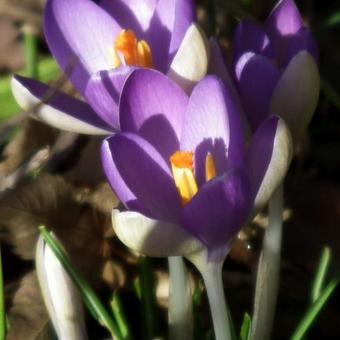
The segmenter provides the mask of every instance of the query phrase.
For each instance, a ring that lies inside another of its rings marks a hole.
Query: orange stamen
[[[153,67],[152,53],[150,47],[146,41],[142,40],[138,41],[135,33],[131,30],[122,30],[117,37],[114,46],[114,59],[113,66],[118,67],[122,65],[122,64],[127,65],[143,67],[147,67],[149,68]]]
[[[193,154],[192,152],[182,151],[177,151],[170,157],[170,161],[172,165],[174,165],[179,168],[187,168],[191,170],[193,169]]]
[[[137,39],[133,31],[131,30],[122,30],[119,34],[116,40],[115,45],[114,47],[117,52],[122,54],[127,65],[135,65],[137,61],[137,48],[136,50],[137,43]]]

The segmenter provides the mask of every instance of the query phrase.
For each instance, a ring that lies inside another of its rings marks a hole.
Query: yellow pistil
[[[216,169],[215,162],[213,157],[209,152],[206,157],[205,164],[205,174],[206,182],[207,182],[213,178],[216,177]]]
[[[177,151],[170,157],[170,161],[172,169],[173,177],[181,199],[183,205],[186,205],[198,191],[197,184],[193,172],[193,152]]]
[[[152,53],[150,47],[145,40],[138,41],[135,33],[131,30],[122,30],[117,37],[114,45],[113,66],[114,68],[125,65],[153,68]]]

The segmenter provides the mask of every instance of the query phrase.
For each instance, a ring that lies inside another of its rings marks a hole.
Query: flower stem
[[[169,287],[169,340],[191,340],[193,336],[193,322],[192,299],[192,294],[191,294],[187,271],[182,257],[178,256],[168,258],[170,278]]]
[[[282,223],[283,201],[283,182],[273,194],[269,203],[269,224],[264,237],[263,247],[259,262],[258,268],[253,316],[252,339],[257,340],[265,340],[270,339],[275,315],[276,304],[278,292],[280,271],[281,240],[282,236]]]
[[[139,272],[141,299],[142,307],[143,329],[143,339],[151,339],[157,337],[158,333],[158,327],[157,312],[155,292],[155,285],[154,276],[152,271],[152,267],[150,258],[142,256],[139,260]]]
[[[214,262],[206,265],[201,271],[207,292],[210,306],[211,314],[213,322],[215,335],[216,340],[232,340],[232,332],[228,313],[226,303],[224,292],[222,276],[222,268],[223,262]]]

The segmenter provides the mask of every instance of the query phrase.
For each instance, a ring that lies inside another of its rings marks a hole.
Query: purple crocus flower
[[[178,82],[189,93],[192,86],[206,74],[208,59],[208,49],[203,35],[195,23],[195,9],[194,0],[102,0],[99,5],[90,0],[48,0],[44,14],[44,32],[49,47],[54,57],[73,85],[86,101],[84,102],[55,91],[46,85],[32,79],[17,76],[13,78],[12,85],[13,92],[20,106],[27,110],[37,103],[43,100],[48,102],[38,108],[37,118],[59,128],[70,131],[91,134],[107,134],[119,130],[118,105],[121,89],[126,79],[133,69],[140,67],[153,68],[167,74]],[[48,101],[45,97],[53,97]]]
[[[124,84],[120,104],[120,120],[121,132],[105,140],[102,147],[102,158],[104,170],[112,188],[129,211],[120,213],[114,212],[113,224],[118,237],[129,246],[143,253],[154,256],[184,255],[200,247],[214,249],[226,246],[253,212],[264,205],[287,171],[291,155],[291,143],[290,134],[284,122],[278,116],[269,116],[256,130],[249,146],[245,143],[244,129],[235,92],[228,88],[216,76],[207,76],[195,86],[190,97],[173,81],[157,71],[140,69],[133,72]]]
[[[274,114],[283,117],[291,130],[294,139],[297,140],[310,121],[317,105],[320,85],[319,75],[317,66],[318,54],[316,43],[311,32],[305,25],[293,0],[281,0],[273,10],[262,27],[252,21],[241,21],[236,30],[233,42],[233,73],[243,106],[254,131],[269,114]]]

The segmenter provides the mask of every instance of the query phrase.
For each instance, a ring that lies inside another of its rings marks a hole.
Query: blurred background
[[[34,254],[38,233],[37,226],[43,224],[54,231],[65,246],[73,261],[103,299],[108,299],[113,289],[120,293],[129,321],[133,326],[136,340],[140,337],[142,327],[137,298],[133,288],[137,272],[137,257],[129,252],[114,236],[110,223],[111,208],[120,204],[105,182],[98,155],[100,139],[61,132],[28,118],[26,113],[20,111],[11,94],[9,83],[11,74],[18,73],[60,85],[64,91],[74,94],[74,90],[62,77],[48,50],[42,33],[41,18],[45,0],[0,0],[0,238],[2,253],[5,299],[9,327],[8,339],[45,339],[48,326],[48,317],[40,293],[34,269]],[[319,44],[322,87],[318,108],[289,173],[285,189],[285,218],[280,292],[273,339],[288,339],[309,304],[312,280],[322,248],[327,245],[331,248],[333,255],[330,276],[340,275],[340,1],[297,0],[297,4],[307,25],[311,28]],[[236,325],[240,325],[244,312],[251,313],[257,261],[267,217],[265,210],[238,235],[224,269],[225,290]],[[249,18],[263,22],[276,2],[271,0],[198,0],[198,19],[207,34],[216,35],[219,39],[228,65],[233,30],[240,19]],[[308,339],[340,339],[340,293],[338,288],[313,327]],[[193,286],[198,297],[195,303],[195,318],[200,321],[195,339],[207,339],[209,335],[210,318],[205,295],[201,296],[202,286],[195,270],[190,267]],[[152,259],[155,270],[157,298],[161,329],[166,323],[166,295],[168,282],[166,261]],[[103,338],[105,332],[87,315],[91,340]]]

